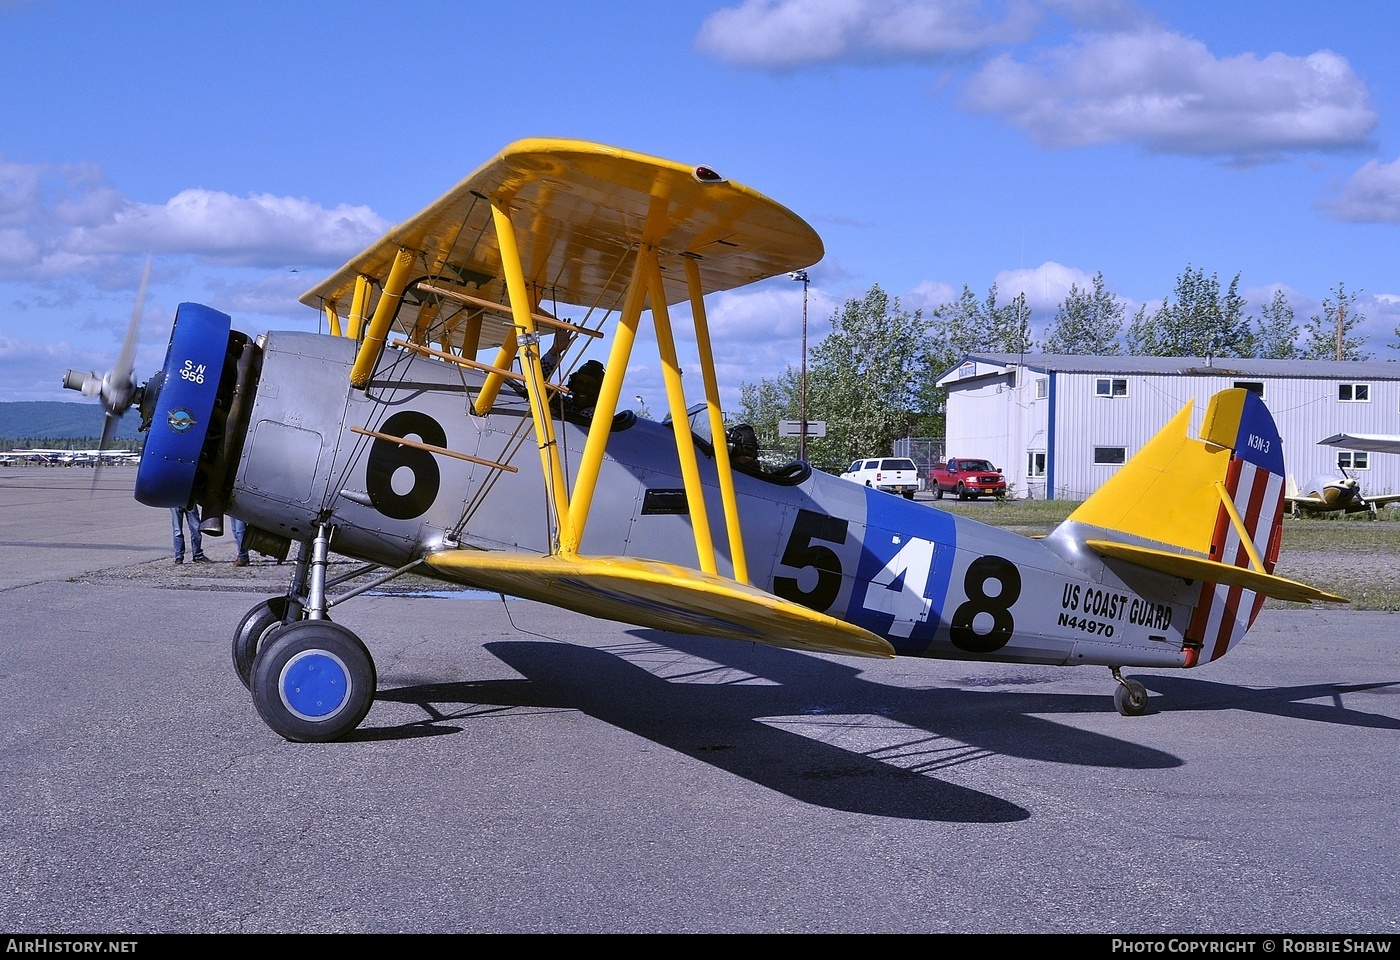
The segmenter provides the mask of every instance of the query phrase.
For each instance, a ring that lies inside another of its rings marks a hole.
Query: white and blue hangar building
[[[946,456],[987,458],[1003,470],[1016,497],[1081,501],[1087,498],[1189,401],[1194,401],[1192,436],[1198,435],[1210,396],[1221,390],[1239,386],[1259,394],[1275,419],[1283,441],[1286,476],[1300,487],[1316,476],[1344,471],[1360,480],[1363,495],[1400,492],[1400,455],[1346,450],[1318,443],[1339,433],[1400,434],[1400,363],[1378,362],[983,353],[969,355],[937,379],[947,391]]]

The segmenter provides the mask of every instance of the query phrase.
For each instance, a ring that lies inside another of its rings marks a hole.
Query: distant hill
[[[58,446],[44,441],[92,439],[94,447],[101,435],[104,417],[102,405],[94,399],[84,402],[40,401],[14,402],[0,402],[0,442],[7,446]],[[141,436],[138,431],[140,416],[139,411],[131,410],[121,420],[114,438],[120,440],[138,440]]]

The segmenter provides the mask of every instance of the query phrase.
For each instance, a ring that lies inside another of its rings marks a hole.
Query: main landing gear
[[[1147,711],[1148,698],[1145,686],[1137,680],[1123,678],[1119,667],[1111,667],[1111,672],[1118,685],[1114,691],[1114,703],[1119,713],[1124,716],[1141,716]]]
[[[329,550],[329,528],[322,525],[313,540],[300,549],[289,594],[261,602],[245,615],[235,632],[231,651],[235,672],[250,691],[258,713],[273,730],[293,742],[323,742],[339,739],[354,730],[369,712],[375,696],[377,677],[373,660],[366,646],[352,631],[328,619],[326,567]],[[357,576],[377,568],[372,564],[350,575]],[[376,582],[399,575],[399,570]]]

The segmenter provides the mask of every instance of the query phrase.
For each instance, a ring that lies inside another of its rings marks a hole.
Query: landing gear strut
[[[1120,668],[1111,666],[1111,672],[1118,685],[1114,691],[1114,699],[1115,707],[1122,716],[1140,716],[1146,712],[1148,701],[1146,689],[1142,683],[1133,679],[1126,679],[1121,675]]]
[[[377,677],[372,657],[362,641],[349,629],[331,622],[328,614],[327,571],[331,527],[322,523],[310,543],[303,543],[298,553],[289,594],[267,600],[252,609],[240,623],[232,642],[235,671],[251,692],[257,712],[274,731],[294,742],[323,742],[339,739],[354,730],[368,713],[375,696]]]

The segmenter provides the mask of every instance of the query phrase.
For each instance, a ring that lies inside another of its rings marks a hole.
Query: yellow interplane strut
[[[369,298],[371,285],[369,279],[362,274],[357,274],[355,278],[354,292],[352,297],[350,314],[348,320],[348,336],[352,339],[358,341],[362,335],[364,318]]]
[[[575,551],[583,536],[602,461],[621,389],[622,381],[629,362],[646,296],[646,261],[655,262],[655,252],[648,247],[638,251],[621,313],[615,333],[607,365],[571,497],[571,525],[578,539],[573,546]]]
[[[726,435],[714,366],[698,262],[694,256],[684,256],[683,260],[691,302],[695,331],[706,395],[707,410],[732,561],[734,578],[743,584],[749,581]]]
[[[418,255],[416,251],[406,248],[400,248],[383,286],[382,292],[351,371],[350,378],[352,386],[362,389],[368,384],[383,347],[388,332],[410,278],[411,269]]]
[[[492,210],[508,297],[515,319],[515,328],[521,335],[513,335],[507,338],[520,344],[520,359],[540,453],[541,463],[557,525],[556,549],[576,550],[578,541],[573,531],[570,515],[568,490],[541,367],[534,313],[516,241],[515,230],[507,208],[493,201]],[[499,374],[493,373],[487,377],[503,381]]]
[[[684,390],[658,261],[653,257],[648,262],[648,282],[651,311],[656,331],[672,427],[700,569],[709,574],[717,574],[717,566],[695,449],[691,434]]]
[[[342,330],[340,318],[337,309],[337,303],[330,301],[326,301],[323,305],[323,312],[328,324],[328,329],[331,336],[342,336]]]

